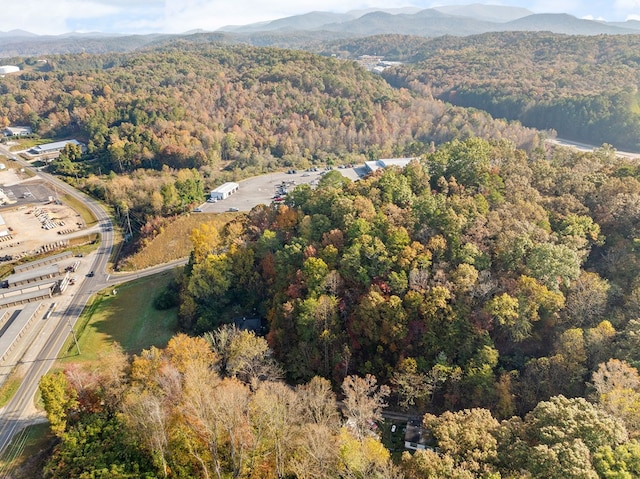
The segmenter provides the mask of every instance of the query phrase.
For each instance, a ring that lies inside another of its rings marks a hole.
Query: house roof
[[[421,419],[414,418],[409,420],[406,427],[405,436],[404,440],[407,442],[414,443],[420,445],[431,445],[434,443],[434,439],[430,432],[422,427],[422,423]]]
[[[262,320],[259,318],[249,318],[243,317],[234,319],[234,324],[238,329],[243,330],[252,331],[258,334],[263,332]]]

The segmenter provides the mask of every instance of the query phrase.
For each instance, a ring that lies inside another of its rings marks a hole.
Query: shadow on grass
[[[166,286],[173,277],[174,272],[168,271],[118,286],[112,289],[100,292],[85,312],[78,326],[79,343],[82,354],[77,356],[73,342],[69,343],[63,361],[68,362],[97,360],[100,354],[109,350],[113,342],[118,342],[127,353],[137,353],[152,346],[164,347],[177,330],[177,309],[158,311],[153,306],[153,300]]]

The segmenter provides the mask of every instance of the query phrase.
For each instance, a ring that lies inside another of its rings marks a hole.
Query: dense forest
[[[439,56],[425,49],[423,62],[388,71],[384,78],[361,69],[354,61],[276,49],[183,42],[128,54],[50,56],[45,65],[0,80],[0,124],[30,124],[41,137],[75,137],[88,143],[88,154],[69,146],[50,168],[73,183],[114,206],[117,216],[126,212],[141,232],[153,231],[155,221],[181,213],[201,199],[207,187],[228,180],[290,167],[357,162],[391,156],[419,156],[404,169],[380,170],[354,183],[334,171],[326,172],[316,189],[299,185],[282,204],[258,206],[219,230],[207,223],[191,233],[194,250],[184,272],[156,302],[159,308],[177,305],[182,332],[164,350],[155,347],[129,358],[116,348],[93,372],[71,366],[42,380],[41,393],[54,434],[59,438],[43,471],[44,477],[172,478],[631,478],[640,475],[640,167],[617,157],[608,145],[590,153],[544,147],[542,135],[517,123],[493,119],[481,110],[454,107],[436,98],[462,92],[465,68],[470,86],[477,78],[500,84],[500,68],[512,71],[522,90],[508,90],[532,99],[534,90],[549,103],[616,94],[629,113],[634,92],[627,87],[637,73],[633,51],[616,47],[607,36],[587,40],[572,64],[548,53],[553,66],[530,75],[526,68],[541,64],[552,46],[577,39],[547,35],[512,34],[432,41],[444,45]],[[378,433],[385,408],[420,417],[435,449],[394,457]],[[623,71],[607,93],[594,87],[609,74],[604,65],[598,76],[587,66],[573,90],[569,84],[595,41],[629,61],[630,71]],[[228,325],[242,317],[263,319],[268,334],[264,337]],[[555,80],[556,88],[537,87],[545,71],[567,66],[565,83]],[[479,58],[471,81],[468,65],[456,55]],[[501,43],[504,54],[473,53]],[[506,42],[521,46],[510,62]],[[539,53],[539,64],[527,57],[527,48]],[[431,78],[426,65],[443,67]],[[627,116],[629,131],[634,131],[634,115]]]
[[[638,358],[624,331],[635,326],[639,288],[637,247],[639,182],[637,165],[621,164],[607,148],[592,154],[559,152],[548,159],[540,149],[529,156],[508,142],[471,139],[447,143],[401,171],[384,171],[352,183],[336,171],[326,174],[316,190],[302,184],[289,195],[283,207],[257,206],[244,222],[231,223],[222,237],[195,230],[193,257],[180,289],[180,318],[183,329],[199,334],[254,311],[269,321],[268,341],[291,381],[306,381],[319,374],[339,384],[347,373],[372,374],[385,383],[403,380],[402,372],[422,377],[423,391],[410,391],[406,394],[427,394],[430,407],[438,410],[485,406],[501,417],[525,413],[552,395],[585,396],[586,380],[602,361],[617,354],[634,364]],[[416,398],[399,395],[398,401],[411,405]],[[437,375],[437,387],[428,380]]]
[[[397,36],[382,36],[369,39],[339,42],[323,49],[325,53],[336,53],[354,58],[359,55],[376,53],[388,59],[408,62],[402,66],[385,70],[383,76],[393,85],[431,93],[436,97],[454,104],[482,109],[499,118],[516,119],[531,127],[555,129],[560,136],[593,144],[609,143],[620,149],[640,151],[640,97],[637,89],[640,84],[640,35],[572,36],[544,33],[506,32],[464,37],[447,36],[433,39]]]
[[[354,183],[334,171],[325,174],[316,190],[299,185],[282,205],[260,206],[218,231],[206,225],[192,232],[194,250],[184,274],[159,302],[166,306],[178,300],[182,329],[201,336],[176,336],[164,351],[153,348],[129,359],[115,350],[99,370],[89,373],[72,368],[47,378],[42,387],[49,417],[60,440],[46,468],[46,476],[136,477],[519,478],[632,478],[640,474],[638,345],[640,290],[638,239],[640,220],[640,169],[605,147],[591,154],[559,149],[527,153],[506,141],[471,139],[446,143],[403,169],[382,170]],[[423,427],[437,448],[392,459],[373,425],[386,407],[423,416]],[[227,325],[235,318],[252,315],[266,318],[269,330],[265,339]]]
[[[293,166],[303,168],[316,163],[337,162],[354,163],[373,158],[418,154],[427,151],[433,143],[474,136],[508,138],[528,150],[540,144],[537,131],[495,119],[484,113],[450,106],[433,98],[394,89],[377,76],[367,72],[354,63],[307,53],[268,48],[232,47],[196,42],[179,43],[133,54],[65,55],[48,57],[47,63],[30,71],[0,79],[0,124],[29,124],[41,137],[75,137],[88,143],[88,155],[67,152],[52,166],[55,171],[70,178],[75,185],[113,205],[117,212],[129,211],[138,229],[157,216],[173,215],[187,210],[194,198],[203,199],[203,190],[221,182]]]

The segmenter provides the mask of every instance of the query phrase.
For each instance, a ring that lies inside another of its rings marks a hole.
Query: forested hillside
[[[267,48],[227,47],[216,44],[180,42],[176,44],[133,54],[69,55],[51,57],[39,69],[0,79],[0,124],[30,124],[39,135],[50,137],[76,137],[89,145],[87,156],[69,150],[52,166],[56,172],[65,175],[86,191],[112,204],[117,212],[128,211],[138,227],[143,227],[151,217],[178,214],[203,198],[203,189],[225,180],[236,179],[292,166],[302,168],[318,163],[333,162],[355,163],[370,158],[417,154],[429,150],[431,143],[472,136],[509,138],[519,146],[531,149],[539,144],[538,132],[492,118],[486,114],[454,107],[432,98],[394,89],[377,76],[369,73],[354,63],[307,53]]]
[[[591,37],[555,35],[540,33],[499,33],[466,38],[444,38],[434,41],[418,59],[418,63],[384,75],[394,85],[410,85],[414,82],[427,86],[435,96],[458,105],[480,108],[499,118],[519,119],[525,125],[541,128],[554,128],[560,136],[595,144],[610,143],[620,149],[640,150],[640,97],[638,91],[640,80],[640,59],[637,54],[640,43],[640,35]]]
[[[426,378],[437,369],[442,379],[428,394],[431,408],[489,407],[501,417],[527,412],[540,401],[557,394],[585,396],[586,380],[601,361],[616,355],[635,362],[637,353],[624,338],[626,329],[635,325],[639,287],[637,246],[640,185],[637,166],[619,163],[608,149],[591,154],[561,152],[548,159],[539,153],[530,157],[507,142],[472,139],[447,143],[403,171],[383,171],[352,184],[336,172],[326,174],[315,191],[302,184],[288,196],[284,207],[255,207],[245,222],[230,225],[226,239],[196,231],[194,256],[181,289],[181,326],[200,335],[238,316],[257,312],[269,322],[268,340],[292,381],[308,380],[318,373],[339,383],[347,373],[374,374],[385,383],[399,380],[398,375],[412,368]]]
[[[545,33],[512,32],[487,34],[462,38],[449,36],[433,39],[423,39],[415,37],[385,36],[339,43],[324,51],[329,52],[348,52],[352,55],[377,53],[390,59],[410,62],[400,67],[386,70],[383,75],[392,85],[410,87],[416,91],[429,92],[436,97],[457,105],[480,108],[499,118],[517,119],[527,126],[556,129],[559,136],[595,144],[609,143],[620,149],[640,150],[640,108],[638,88],[640,81],[640,35],[612,36],[570,36]]]
[[[165,350],[150,349],[129,361],[117,351],[103,361],[101,369],[90,374],[73,368],[44,380],[42,391],[49,415],[60,442],[46,468],[47,477],[75,477],[85,473],[112,477],[487,478],[631,478],[640,474],[638,345],[640,290],[638,243],[640,219],[640,169],[605,148],[592,153],[516,149],[510,142],[474,138],[445,144],[401,170],[380,171],[354,183],[335,172],[326,173],[315,191],[300,185],[282,205],[260,206],[219,233],[206,225],[193,232],[194,251],[184,275],[167,295],[177,294],[183,329],[204,337],[176,336]],[[424,414],[423,425],[439,450],[406,454],[394,464],[372,425],[387,402],[395,409]],[[265,317],[270,328],[266,339],[223,326],[236,317]]]

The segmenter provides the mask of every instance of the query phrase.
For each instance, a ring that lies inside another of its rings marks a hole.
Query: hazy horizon
[[[573,0],[510,0],[487,2],[480,2],[416,0],[387,0],[383,7],[373,1],[347,0],[329,0],[322,2],[303,0],[274,0],[267,5],[253,0],[238,0],[232,3],[213,0],[58,0],[53,8],[48,0],[24,0],[3,6],[3,14],[0,18],[0,31],[5,32],[18,29],[41,35],[54,35],[72,32],[94,32],[132,34],[165,33],[181,33],[192,30],[202,30],[213,31],[229,25],[246,25],[316,11],[343,12],[371,8],[386,8],[416,7],[421,9],[447,5],[460,5],[480,3],[526,8],[535,13],[567,13],[577,17],[610,21],[640,20],[640,0],[616,0],[612,3],[604,0],[584,2]]]

